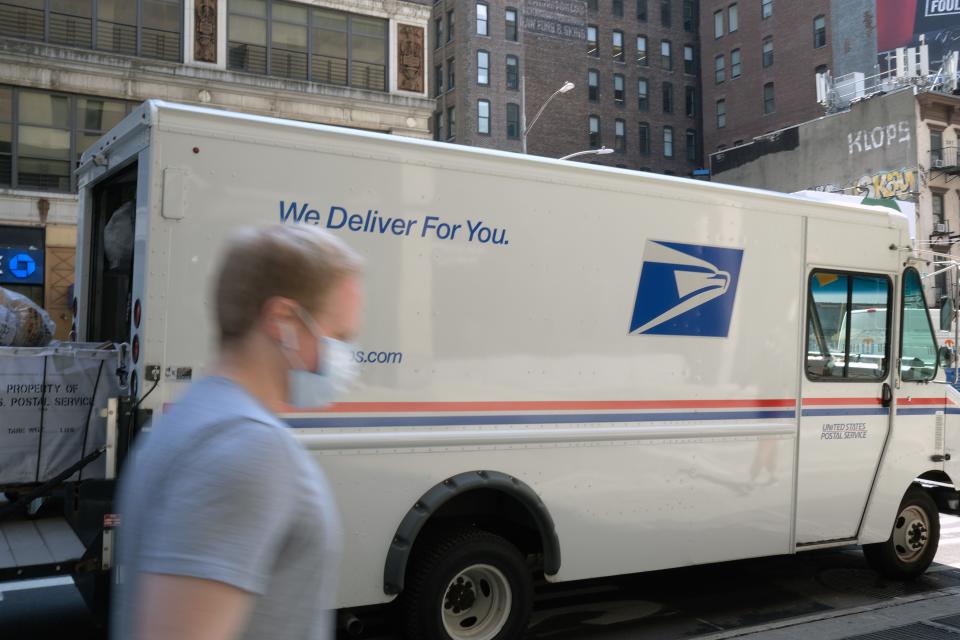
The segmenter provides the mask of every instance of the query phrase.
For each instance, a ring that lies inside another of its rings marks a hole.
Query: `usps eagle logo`
[[[728,336],[744,250],[737,249],[648,240],[645,245],[644,256],[630,327],[630,335],[644,334],[686,336],[724,337]]]

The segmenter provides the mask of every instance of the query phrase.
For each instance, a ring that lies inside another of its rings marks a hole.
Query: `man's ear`
[[[263,330],[270,339],[280,343],[283,348],[294,350],[298,349],[298,342],[294,323],[298,321],[292,311],[290,301],[284,298],[275,297],[267,300],[263,307],[261,319]]]
[[[279,333],[279,340],[282,347],[287,350],[295,351],[299,349],[296,333],[293,326],[290,322],[282,321],[277,321],[276,326]]]

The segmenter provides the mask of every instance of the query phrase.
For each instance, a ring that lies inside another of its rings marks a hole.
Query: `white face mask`
[[[316,372],[305,370],[302,361],[295,355],[287,355],[294,367],[288,371],[288,405],[299,408],[319,408],[327,406],[349,390],[359,373],[351,345],[335,339],[323,336],[313,319],[303,309],[297,308],[296,313],[316,340],[318,355]],[[288,325],[284,330],[287,335],[284,341],[284,346],[288,354],[298,349],[296,334]]]

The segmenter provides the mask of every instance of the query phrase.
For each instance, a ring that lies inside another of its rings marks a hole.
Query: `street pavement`
[[[536,607],[527,640],[676,640],[694,638],[698,640],[780,640],[813,638],[820,640],[960,640],[960,518],[943,515],[940,549],[932,569],[918,580],[906,583],[885,580],[869,569],[857,547],[720,564],[558,585],[539,584],[536,595]],[[5,593],[0,601],[0,640],[104,640],[105,634],[97,631],[77,592],[70,584]],[[398,640],[386,614],[363,612],[367,640]]]

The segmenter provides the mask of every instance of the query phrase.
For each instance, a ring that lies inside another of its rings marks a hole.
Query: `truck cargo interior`
[[[88,334],[84,338],[92,342],[128,343],[132,299],[132,278],[137,175],[137,165],[133,165],[104,180],[93,189],[89,267],[90,280],[88,290]]]

